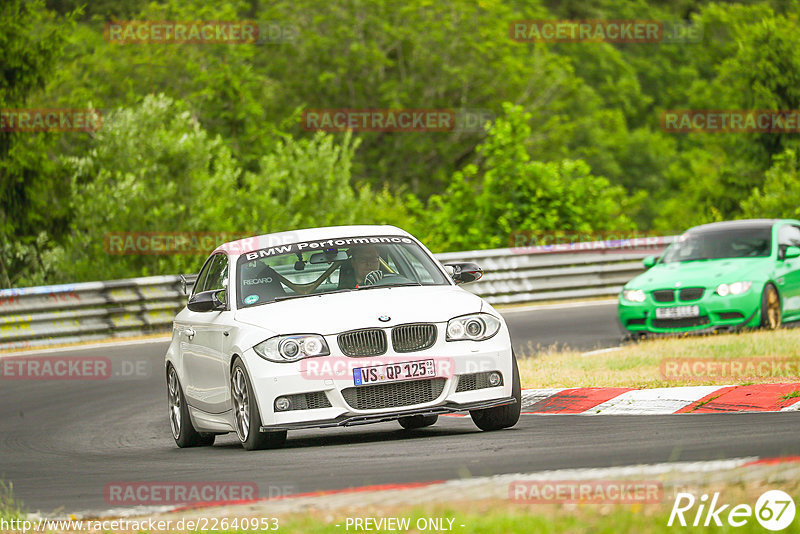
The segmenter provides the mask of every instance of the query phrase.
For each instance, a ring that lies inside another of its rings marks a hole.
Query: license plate
[[[388,382],[418,378],[435,377],[435,370],[434,359],[409,362],[396,363],[353,369],[354,385],[361,385]]]
[[[699,316],[699,306],[694,305],[692,306],[682,306],[674,307],[656,308],[656,319],[675,319],[680,318],[695,317]]]

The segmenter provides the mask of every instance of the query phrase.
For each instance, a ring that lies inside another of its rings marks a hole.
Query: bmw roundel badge
[[[379,321],[383,322],[387,322],[391,320],[391,319],[389,316],[383,315],[378,317]]]

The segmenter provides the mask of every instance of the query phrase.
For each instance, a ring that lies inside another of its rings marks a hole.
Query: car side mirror
[[[448,271],[452,270],[451,278],[458,284],[470,283],[476,281],[482,277],[483,273],[482,269],[477,264],[468,262],[447,264],[444,267],[449,268]]]
[[[657,263],[657,260],[656,256],[651,255],[646,257],[641,261],[646,269],[648,269],[652,267]]]
[[[225,290],[211,290],[198,293],[190,297],[187,306],[189,310],[197,312],[203,312],[224,310],[226,307],[225,298]]]
[[[796,246],[788,246],[785,251],[784,255],[784,259],[790,259],[798,257],[800,257],[800,247]]]

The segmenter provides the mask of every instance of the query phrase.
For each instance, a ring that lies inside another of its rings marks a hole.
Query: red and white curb
[[[649,415],[695,413],[758,412],[800,411],[800,393],[800,383],[777,384],[693,386],[644,389],[622,388],[572,388],[528,389],[522,391],[522,413],[527,414],[625,415]]]

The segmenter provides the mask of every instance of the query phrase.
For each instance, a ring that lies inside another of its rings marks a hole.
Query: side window
[[[199,293],[203,290],[204,285],[210,269],[215,262],[216,258],[212,258],[206,261],[196,279],[192,291],[192,295]]]
[[[800,246],[800,228],[792,225],[785,225],[779,229],[778,242],[779,246]]]
[[[223,254],[217,254],[215,258],[211,261],[207,276],[203,283],[202,290],[203,291],[217,290],[226,289],[228,278],[228,262],[227,257]]]

